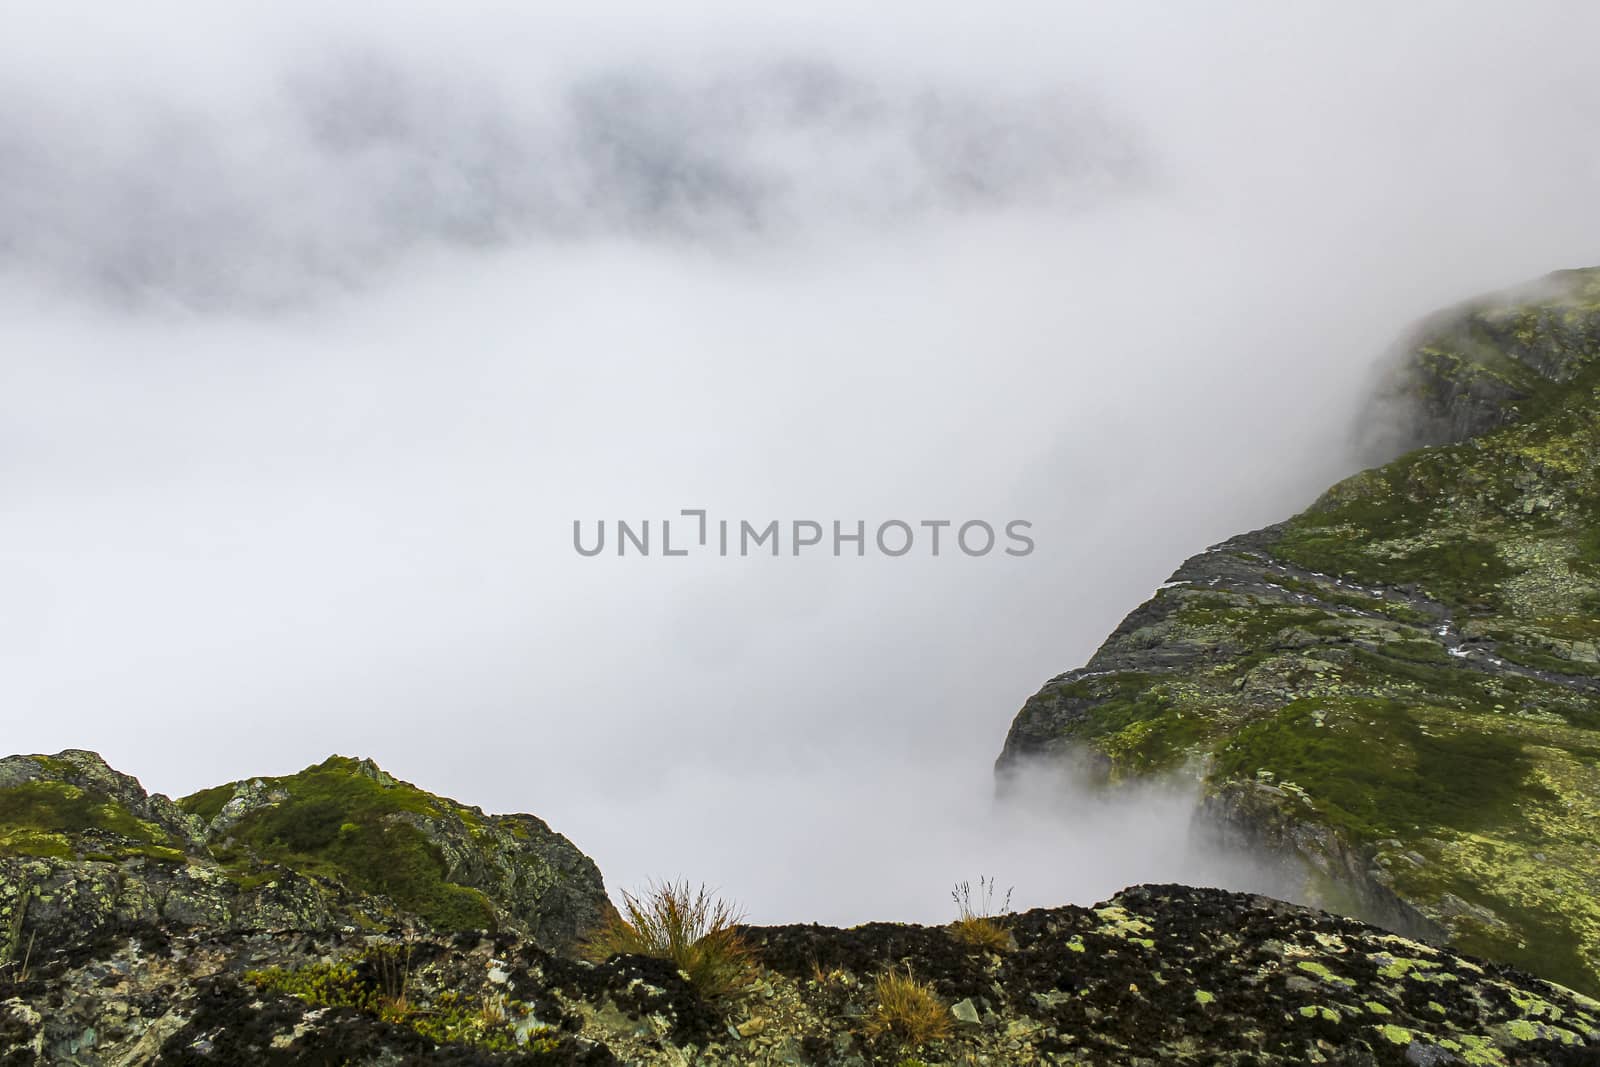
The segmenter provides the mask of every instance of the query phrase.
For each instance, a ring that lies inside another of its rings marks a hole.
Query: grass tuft
[[[642,955],[672,961],[696,989],[707,1000],[729,999],[744,991],[754,979],[755,963],[753,949],[738,928],[743,916],[737,906],[715,897],[705,885],[692,889],[687,881],[655,883],[640,897],[623,892],[623,909],[613,913],[587,943],[587,954],[598,962],[620,954]]]
[[[952,891],[951,896],[958,909],[959,917],[948,929],[956,940],[972,948],[999,953],[1009,950],[1012,943],[1010,933],[1000,921],[994,907],[994,897],[997,886],[996,879],[980,876],[978,890],[975,894],[969,882],[959,882]],[[1007,889],[998,913],[1009,912],[1013,888]]]
[[[952,1015],[930,984],[915,978],[907,967],[905,973],[892,969],[879,975],[875,981],[876,1003],[866,1022],[866,1032],[871,1037],[890,1037],[907,1047],[914,1048],[950,1036],[952,1029]]]

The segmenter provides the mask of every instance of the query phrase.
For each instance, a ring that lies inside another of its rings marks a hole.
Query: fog
[[[288,773],[335,752],[373,757],[394,774],[490,811],[534,811],[595,857],[614,892],[676,875],[718,886],[761,921],[944,920],[952,882],[994,874],[1022,906],[1092,901],[1142,879],[1259,885],[1249,864],[1188,842],[1192,785],[1099,800],[1079,787],[997,811],[990,772],[1013,713],[1047,678],[1075,666],[1187,556],[1229,535],[1287,517],[1359,463],[1351,439],[1378,357],[1407,324],[1444,303],[1600,257],[1592,203],[1600,171],[1600,69],[1591,62],[1600,11],[1584,5],[1234,5],[1202,14],[1145,7],[828,5],[759,18],[741,6],[540,8],[454,4],[449,19],[384,9],[153,4],[117,14],[85,5],[9,12],[0,54],[0,696],[7,752],[87,747],[170,795],[253,774]],[[1030,521],[1033,553],[767,556],[579,556],[572,523],[678,519],[683,508],[732,522]]]

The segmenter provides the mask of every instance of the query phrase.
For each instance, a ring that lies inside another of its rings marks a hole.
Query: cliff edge
[[[1187,560],[1157,593],[1122,622],[1085,666],[1052,679],[1017,713],[997,765],[1001,778],[1030,757],[1084,759],[1109,781],[1170,772],[1197,774],[1205,782],[1204,823],[1223,835],[1263,847],[1302,874],[1304,899],[1535,971],[1589,992],[1600,990],[1600,300],[1600,269],[1561,272],[1519,290],[1477,300],[1430,318],[1405,345],[1373,410],[1377,436],[1421,447],[1343,481],[1286,523],[1231,539]]]

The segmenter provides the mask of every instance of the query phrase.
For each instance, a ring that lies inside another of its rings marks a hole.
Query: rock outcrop
[[[667,962],[625,955],[594,965],[557,955],[513,933],[398,937],[349,928],[324,932],[217,932],[159,921],[133,923],[98,950],[40,959],[27,977],[0,983],[0,1063],[108,1065],[379,1064],[967,1064],[1552,1064],[1592,1062],[1600,1043],[1600,1003],[1506,967],[1461,957],[1344,919],[1252,896],[1174,886],[1132,888],[1098,907],[1037,910],[1001,919],[1011,943],[998,951],[968,947],[943,928],[874,924],[847,930],[802,926],[745,929],[761,969],[744,996],[710,1004]],[[877,975],[904,970],[929,984],[950,1014],[950,1035],[914,1049],[868,1031]]]
[[[1380,418],[1399,421],[1401,440],[1428,445],[1342,482],[1289,522],[1224,542],[1187,561],[1155,596],[1127,617],[1085,667],[1052,679],[1018,712],[997,767],[1002,778],[1027,758],[1068,756],[1091,763],[1109,780],[1168,772],[1200,774],[1205,783],[1204,820],[1211,829],[1266,847],[1304,872],[1304,898],[1527,968],[1594,993],[1600,985],[1600,270],[1562,272],[1516,293],[1476,301],[1426,323],[1391,376]]]
[[[146,793],[136,780],[113,770],[93,752],[71,750],[52,756],[12,756],[0,761],[0,960],[90,951],[132,928],[197,929],[209,934],[316,933],[347,927],[419,926],[432,931],[509,930],[552,949],[563,949],[599,921],[609,906],[597,867],[567,840],[530,815],[490,816],[396,780],[369,761],[335,757],[295,775],[233,783],[177,801]]]
[[[981,945],[950,928],[873,924],[846,930],[809,926],[739,928],[749,963],[733,988],[707,995],[670,962],[638,955],[583,961],[572,951],[608,908],[596,870],[575,848],[531,816],[489,816],[394,779],[369,762],[336,757],[296,775],[235,783],[174,802],[151,794],[88,751],[0,759],[0,1063],[6,1067],[291,1064],[897,1064],[1522,1064],[1577,1063],[1600,1052],[1600,1003],[1507,966],[1459,956],[1347,919],[1254,896],[1175,886],[1138,886],[1095,908],[1068,907],[995,917]],[[881,1013],[877,979],[892,971],[921,981],[944,1032],[916,1039],[871,1024]]]

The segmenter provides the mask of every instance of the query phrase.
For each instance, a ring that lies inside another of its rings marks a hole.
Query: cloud
[[[461,15],[367,18],[289,3],[210,13],[158,2],[137,11],[15,20],[0,58],[0,692],[10,749],[95,748],[154,788],[180,793],[241,775],[294,771],[335,751],[373,756],[397,775],[490,809],[536,811],[594,855],[614,887],[674,873],[723,885],[764,919],[942,918],[949,882],[987,872],[1038,904],[1139,879],[1205,876],[1168,844],[1187,834],[1186,800],[1098,808],[1085,820],[992,814],[990,768],[1013,712],[1042,681],[1075,665],[1186,556],[1235,532],[1285,518],[1353,467],[1348,435],[1378,355],[1418,315],[1472,293],[1595,259],[1594,12],[1533,4],[1512,17],[1423,3],[1396,10],[1245,4],[1200,12],[1045,5],[790,10],[781,18],[705,4],[670,20],[621,6],[536,17],[484,3]],[[747,520],[1030,519],[1039,547],[1028,557],[578,559],[571,522],[672,517],[688,506]]]
[[[528,93],[471,70],[421,71],[371,50],[337,51],[295,65],[258,97],[220,108],[175,89],[153,98],[105,91],[64,101],[47,92],[19,93],[1,111],[0,267],[101,299],[222,311],[271,308],[366,284],[412,253],[432,248],[485,249],[611,238],[717,246],[790,239],[813,227],[911,225],[933,212],[1070,201],[1090,205],[1135,180],[1140,166],[1131,134],[1101,116],[1089,102],[1046,92],[1022,96],[849,73],[822,59],[750,61],[692,74],[665,69],[600,69]],[[72,119],[92,109],[92,124]]]

